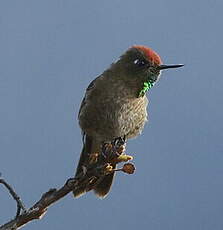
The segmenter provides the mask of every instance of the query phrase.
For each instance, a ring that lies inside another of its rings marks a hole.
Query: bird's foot
[[[104,143],[102,146],[102,155],[103,155],[105,159],[111,159],[116,158],[125,153],[126,145],[126,143],[125,138],[122,138],[120,137],[113,140],[113,141],[108,143]]]
[[[125,144],[118,146],[116,150],[117,154],[120,155],[125,153],[126,148],[126,144]]]
[[[126,141],[125,137],[121,137],[114,139],[111,144],[113,145],[116,152],[116,154],[121,155],[122,153],[123,155],[125,151]]]

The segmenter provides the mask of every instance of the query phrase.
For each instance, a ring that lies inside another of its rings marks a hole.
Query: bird
[[[137,137],[142,131],[148,119],[147,112],[148,99],[147,98],[147,92],[160,78],[161,71],[165,69],[182,67],[184,64],[168,65],[164,65],[159,55],[149,47],[141,45],[134,45],[127,50],[116,62],[112,63],[110,67],[92,81],[87,88],[79,110],[78,118],[83,137],[83,148],[80,157],[75,176],[86,169],[86,164],[88,164],[90,154],[101,153],[101,147],[103,143],[110,142],[116,138],[125,138],[126,140]],[[115,172],[106,175],[92,188],[95,194],[100,198],[104,198],[110,190]],[[72,191],[75,198],[87,193],[87,188],[83,187]]]

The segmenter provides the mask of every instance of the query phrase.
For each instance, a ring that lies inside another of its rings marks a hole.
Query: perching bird
[[[87,89],[79,111],[79,124],[83,132],[84,139],[83,147],[76,173],[77,176],[84,168],[83,166],[88,162],[89,154],[100,153],[102,144],[114,140],[115,138],[124,137],[127,139],[136,137],[141,133],[147,120],[147,107],[148,101],[145,93],[156,83],[160,76],[161,70],[169,68],[175,68],[183,66],[182,64],[176,65],[163,65],[160,56],[150,48],[143,46],[134,46],[129,49],[114,63],[98,77],[90,83]],[[110,189],[114,175],[114,172],[105,176],[93,189],[96,195],[100,197],[106,196]],[[86,192],[86,188],[82,188],[73,192],[75,197],[78,197]]]

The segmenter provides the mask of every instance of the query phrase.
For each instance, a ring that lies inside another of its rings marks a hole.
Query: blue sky
[[[28,207],[40,198],[41,194],[50,188],[61,186],[65,180],[73,175],[81,149],[81,137],[77,119],[78,110],[87,85],[123,53],[130,46],[136,44],[146,45],[158,52],[165,64],[186,63],[183,69],[164,71],[159,82],[149,93],[149,122],[140,138],[129,141],[126,153],[134,155],[134,162],[137,169],[134,175],[117,174],[110,194],[105,200],[99,200],[91,193],[75,200],[70,194],[51,208],[43,219],[27,225],[24,229],[101,229],[105,228],[109,230],[125,228],[131,230],[139,228],[174,230],[223,230],[222,210],[223,177],[222,106],[222,89],[223,79],[220,72],[222,63],[221,46],[223,38],[222,27],[222,12],[223,2],[219,0],[209,1],[144,0],[134,1],[125,1],[115,0],[111,1],[31,0],[10,1],[2,0],[0,4],[0,77],[0,170],[7,181],[13,185]],[[16,210],[15,204],[4,189],[0,187],[0,223],[4,223],[14,215]]]

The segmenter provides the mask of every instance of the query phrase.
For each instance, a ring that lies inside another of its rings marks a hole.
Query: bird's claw
[[[116,151],[118,155],[124,154],[125,150],[126,150],[125,145],[124,143],[123,145],[119,146]]]

